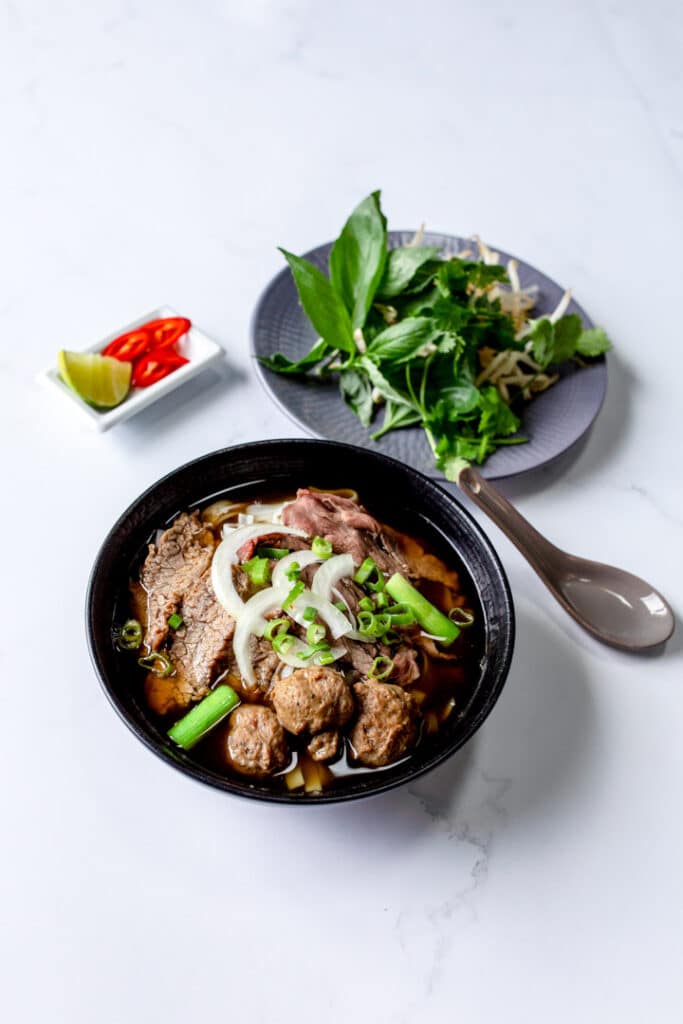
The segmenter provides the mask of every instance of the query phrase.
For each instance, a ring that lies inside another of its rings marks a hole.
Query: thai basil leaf
[[[345,402],[357,415],[363,426],[368,427],[372,419],[374,408],[372,397],[372,386],[367,378],[353,369],[348,369],[340,372],[339,379],[341,392]]]
[[[418,270],[428,261],[438,257],[440,250],[438,246],[407,246],[395,249],[389,252],[383,276],[378,289],[378,294],[385,298],[397,296],[410,284]]]
[[[605,353],[611,349],[612,345],[604,329],[599,327],[594,327],[583,331],[578,340],[576,347],[576,354],[589,358],[596,357]]]
[[[305,357],[297,361],[292,361],[280,353],[275,353],[269,357],[260,358],[260,362],[268,368],[278,373],[291,374],[302,374],[320,361],[330,349],[326,341],[320,338]]]
[[[377,335],[368,347],[368,355],[377,360],[400,363],[410,359],[431,340],[438,336],[438,332],[429,318],[414,317],[406,319],[386,328]]]
[[[383,274],[387,256],[386,239],[386,220],[380,208],[380,192],[375,192],[362,201],[349,217],[331,251],[329,261],[330,280],[333,287],[342,300],[350,316],[353,329],[362,328]]]
[[[345,306],[328,279],[318,268],[308,261],[280,248],[291,269],[303,309],[317,332],[331,348],[337,348],[349,353],[355,352],[355,346],[350,318]]]

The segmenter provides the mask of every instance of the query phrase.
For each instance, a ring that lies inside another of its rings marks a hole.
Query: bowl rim
[[[132,501],[111,527],[99,547],[89,575],[85,601],[85,631],[90,660],[104,694],[122,721],[141,742],[167,765],[197,781],[233,796],[289,806],[310,806],[343,802],[376,796],[418,779],[443,763],[465,745],[478,730],[495,707],[509,674],[515,644],[516,626],[513,600],[508,579],[497,552],[479,523],[457,498],[433,479],[392,457],[343,442],[315,438],[275,438],[237,444],[219,449],[189,460],[160,477]],[[129,712],[110,683],[96,640],[94,595],[103,560],[120,529],[141,504],[166,483],[187,470],[210,460],[226,458],[249,449],[274,450],[283,444],[300,449],[343,449],[348,453],[361,451],[373,461],[383,462],[387,469],[399,470],[421,489],[426,486],[439,494],[467,523],[494,570],[500,598],[503,604],[500,661],[494,685],[488,690],[483,704],[474,715],[465,719],[464,726],[455,739],[436,751],[421,765],[412,767],[403,775],[394,776],[366,791],[331,791],[310,796],[239,788],[229,776],[216,776],[198,763],[180,761],[169,757],[166,750]]]

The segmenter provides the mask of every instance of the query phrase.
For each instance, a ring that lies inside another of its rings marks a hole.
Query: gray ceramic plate
[[[258,359],[279,351],[292,360],[301,359],[317,338],[301,307],[290,271],[286,266],[269,284],[257,305],[252,324],[252,351],[259,374],[266,388],[287,415],[311,435],[353,444],[386,454],[432,477],[440,478],[422,428],[413,427],[393,432],[373,442],[368,432],[342,400],[335,380],[324,382],[275,374],[262,366]],[[568,368],[552,388],[533,399],[524,410],[522,430],[529,443],[501,448],[490,457],[481,468],[483,475],[491,479],[498,479],[534,469],[554,459],[578,441],[591,425],[601,408],[607,385],[607,368],[604,358],[585,368]],[[564,290],[560,286],[531,266],[518,260],[521,287],[538,286],[536,314],[547,314],[555,308]],[[424,244],[441,246],[446,253],[455,254],[473,243],[454,236],[425,233]],[[308,259],[326,272],[331,242],[305,254]],[[405,244],[413,237],[413,232],[389,232],[390,248]],[[568,311],[578,313],[588,328],[593,322],[576,303],[572,302]],[[511,257],[501,252],[503,263]]]

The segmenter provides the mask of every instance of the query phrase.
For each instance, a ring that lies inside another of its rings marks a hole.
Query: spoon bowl
[[[498,490],[471,467],[465,467],[459,474],[457,484],[499,527],[515,545],[567,612],[585,629],[603,643],[628,651],[644,650],[664,644],[673,634],[675,623],[672,610],[660,593],[644,580],[622,569],[572,555],[555,546],[538,532],[510,503]]]

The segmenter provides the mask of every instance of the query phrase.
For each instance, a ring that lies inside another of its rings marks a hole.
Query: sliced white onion
[[[223,529],[223,539],[216,549],[212,560],[211,581],[216,597],[222,606],[236,619],[245,606],[234,585],[232,571],[232,567],[237,561],[237,553],[240,547],[248,541],[259,537],[275,534],[287,534],[305,537],[304,531],[298,529],[268,524],[244,525],[235,529]]]
[[[299,551],[294,551],[278,560],[273,570],[272,577],[272,582],[274,586],[285,586],[289,583],[290,589],[292,584],[287,578],[287,571],[292,567],[293,563],[297,563],[301,569],[312,563],[323,561],[311,551],[306,549]]]
[[[253,515],[240,512],[238,515],[238,526],[249,525],[253,524],[255,520]]]
[[[298,624],[306,626],[310,624],[303,616],[308,607],[313,607],[327,626],[333,639],[349,634],[353,630],[353,625],[345,615],[330,602],[309,590],[304,590],[287,609],[288,613]]]
[[[242,604],[241,612],[237,618],[233,641],[233,648],[238,669],[242,680],[249,686],[253,686],[256,680],[249,648],[251,635],[262,636],[266,626],[265,616],[270,612],[282,607],[282,603],[286,598],[289,591],[285,588],[270,587],[255,594],[247,602]]]
[[[342,578],[354,576],[355,566],[352,556],[348,553],[333,556],[326,560],[316,572],[311,587],[312,591],[326,600],[330,601],[332,590]]]

